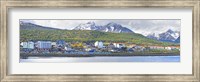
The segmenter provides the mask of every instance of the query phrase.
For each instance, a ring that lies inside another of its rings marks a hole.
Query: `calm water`
[[[128,56],[120,57],[122,56],[114,57],[103,56],[99,56],[97,57],[30,57],[27,59],[20,59],[20,63],[25,63],[25,62],[29,63],[30,62],[34,63],[35,62],[40,62],[47,63],[54,62],[52,63],[59,62],[63,63],[72,62],[180,62],[180,56]]]

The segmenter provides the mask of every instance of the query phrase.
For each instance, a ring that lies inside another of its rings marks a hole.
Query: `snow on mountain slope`
[[[155,33],[147,35],[148,38],[154,39],[162,41],[171,42],[175,42],[175,40],[177,40],[180,36],[180,32],[178,31],[174,31],[170,29],[165,32],[160,34],[155,34]]]
[[[112,22],[107,24],[103,26],[98,26],[93,22],[89,22],[85,24],[81,24],[74,28],[73,30],[95,30],[105,32],[121,33],[133,33],[133,31],[127,28],[122,26],[122,25]]]

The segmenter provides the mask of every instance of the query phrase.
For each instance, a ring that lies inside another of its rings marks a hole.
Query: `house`
[[[28,43],[26,42],[21,42],[21,44],[19,44],[23,47],[21,48],[27,48],[28,47]]]
[[[180,46],[170,46],[172,50],[173,49],[180,49]]]
[[[72,48],[83,48],[84,47],[83,43],[74,43],[70,45]]]
[[[73,49],[67,46],[66,46],[63,48],[67,51],[69,51]]]
[[[64,47],[66,44],[67,43],[63,40],[57,40],[56,43],[57,47]]]
[[[90,51],[92,49],[90,48],[85,48],[85,51]]]
[[[154,46],[149,46],[150,49],[156,49],[158,47]]]
[[[169,47],[165,47],[166,50],[171,50],[172,48],[168,46]]]
[[[37,41],[36,45],[37,43],[37,48],[40,49],[50,49],[52,45],[51,46],[51,41]]]
[[[103,47],[103,42],[99,41],[97,41],[94,43],[95,47],[99,48],[103,48],[104,46]]]
[[[28,43],[28,49],[34,49],[34,42],[30,41]]]
[[[132,47],[134,51],[143,51],[145,48],[142,46],[136,46]]]
[[[134,49],[132,48],[128,48],[127,50],[129,53],[134,52]]]
[[[165,49],[165,47],[161,46],[157,46],[157,49]]]
[[[165,49],[165,47],[161,46],[149,46],[151,50],[152,49]]]
[[[23,42],[19,45],[22,45],[23,48],[30,49],[34,49],[34,42],[30,41],[26,42]]]
[[[57,47],[57,46],[56,42],[51,42],[52,47]]]
[[[20,49],[22,47],[23,49],[23,43],[25,42],[21,42],[20,45]]]
[[[115,48],[114,44],[112,43],[111,42],[108,46],[108,48]]]
[[[121,48],[126,46],[122,43],[116,43],[112,44],[117,48]]]
[[[111,48],[113,49],[108,49],[108,51],[113,52],[120,52],[119,49],[120,48]]]

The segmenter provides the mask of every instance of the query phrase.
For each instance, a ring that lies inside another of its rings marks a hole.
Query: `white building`
[[[95,47],[101,48],[105,47],[103,45],[103,42],[99,41],[97,41],[94,43]]]
[[[69,47],[64,46],[66,47],[63,48],[67,51],[73,50]]]
[[[121,43],[116,43],[112,44],[117,48],[121,48],[126,46],[125,45]]]
[[[169,47],[165,47],[166,50],[171,50],[173,48]]]
[[[89,51],[93,49],[90,48],[86,48],[85,51]]]
[[[24,47],[22,48],[34,49],[34,42],[28,41],[30,42],[23,42],[19,45],[22,45]]]
[[[21,42],[21,46],[24,48],[28,48],[28,43],[26,42]]]
[[[57,47],[57,46],[56,42],[51,42],[51,45],[55,47]]]

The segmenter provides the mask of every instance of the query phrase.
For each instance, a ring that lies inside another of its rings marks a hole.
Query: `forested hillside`
[[[161,42],[156,40],[155,40],[147,38],[144,36],[140,34],[132,33],[118,33],[102,32],[98,31],[80,30],[20,30],[20,41],[37,40],[49,40],[53,41],[60,40],[65,40],[67,42],[92,42],[96,41],[113,42],[117,42],[132,43],[142,45],[163,45],[161,46],[170,45],[178,45],[174,43]]]

